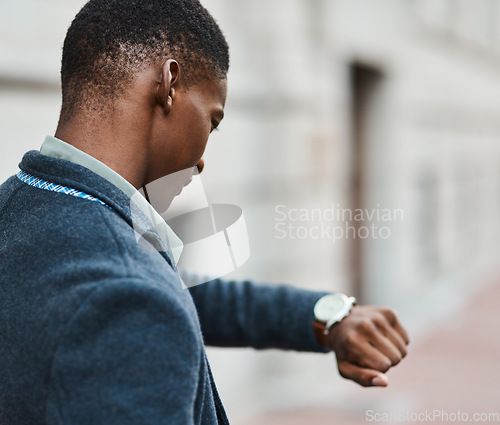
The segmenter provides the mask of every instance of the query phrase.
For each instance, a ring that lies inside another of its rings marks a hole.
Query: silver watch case
[[[356,302],[355,297],[348,297],[347,295],[339,293],[332,294],[329,294],[322,297],[317,301],[314,307],[314,314],[315,320],[325,325],[325,333],[328,333],[329,329],[336,323],[340,322],[347,316],[348,316],[353,306]]]

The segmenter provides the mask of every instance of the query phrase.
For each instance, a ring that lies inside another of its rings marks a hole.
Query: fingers
[[[384,387],[390,384],[386,375],[375,370],[358,366],[347,361],[338,361],[338,369],[341,376],[347,379],[352,380],[365,387],[375,386],[379,386]]]
[[[377,370],[381,372],[386,372],[393,364],[392,359],[377,347],[373,346],[370,342],[365,339],[363,339],[352,345],[350,355],[341,358],[341,360],[345,360],[351,363],[359,364],[359,366]]]
[[[387,327],[381,330],[383,334],[393,345],[397,350],[401,356],[401,358],[405,357],[407,353],[406,344],[402,337],[394,329],[390,327]]]
[[[390,309],[382,307],[358,306],[352,312],[344,321],[340,323],[332,337],[332,346],[337,356],[337,362],[345,361],[359,367],[384,373],[391,367],[399,363],[407,354],[406,347],[408,339],[406,332],[399,323],[395,313]]]
[[[387,322],[383,317],[379,318],[376,315],[373,319],[362,321],[359,326],[359,335],[355,338],[350,338],[350,342],[352,349],[352,354],[356,354],[355,362],[359,365],[385,372],[391,367],[399,363],[406,353],[403,343],[401,348],[385,335],[392,335],[391,330]],[[347,357],[346,360],[351,360]]]
[[[392,366],[397,365],[406,354],[406,349],[405,351],[404,346],[401,350],[395,342],[381,333],[375,332],[370,340],[370,344],[390,360]]]
[[[366,306],[356,306],[344,320],[332,328],[327,345],[336,353],[339,372],[343,377],[353,380],[363,386],[387,386],[388,380],[384,373],[392,367],[400,362],[407,352],[408,336],[393,310],[384,307]]]
[[[406,331],[399,321],[399,320],[396,314],[392,309],[386,307],[381,309],[381,313],[386,319],[390,326],[397,334],[401,338],[405,345],[409,345],[409,339],[408,335]]]
[[[398,363],[407,353],[406,346],[408,343],[408,338],[403,328],[399,324],[399,327],[404,331],[404,336],[393,326],[399,323],[393,311],[389,309],[382,309],[381,314],[373,319],[373,323],[377,327],[381,334],[382,335],[377,335],[376,340],[372,342],[384,351],[392,359]],[[397,354],[392,351],[396,349],[398,353]],[[405,335],[406,341],[404,338]]]
[[[394,326],[394,328],[402,338],[405,344],[408,345],[410,341],[408,335],[406,331],[401,324],[400,324],[398,320]]]

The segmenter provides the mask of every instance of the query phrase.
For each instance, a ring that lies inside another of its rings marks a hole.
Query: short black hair
[[[102,97],[106,100],[117,98],[136,73],[147,65],[163,59],[174,58],[180,63],[183,82],[189,86],[205,79],[225,79],[229,66],[229,49],[225,38],[213,17],[197,0],[90,0],[78,13],[69,28],[64,42],[61,75],[63,102],[61,114],[61,121],[69,120],[75,111],[86,105],[95,108],[96,97]]]

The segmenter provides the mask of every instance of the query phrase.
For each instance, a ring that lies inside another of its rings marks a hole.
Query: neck
[[[146,177],[147,168],[146,145],[147,141],[143,135],[148,133],[131,124],[137,123],[137,120],[120,113],[113,111],[113,117],[97,117],[92,114],[81,114],[72,119],[70,123],[64,125],[60,123],[55,134],[56,137],[97,159],[115,171],[138,189],[144,186]]]

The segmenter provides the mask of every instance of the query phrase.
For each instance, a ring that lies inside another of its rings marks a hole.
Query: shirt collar
[[[180,239],[167,224],[163,218],[149,203],[142,194],[142,191],[139,191],[124,178],[102,162],[71,145],[53,136],[47,136],[40,149],[41,154],[54,158],[66,160],[87,168],[113,184],[126,194],[129,199],[150,219],[162,240],[166,242],[169,253],[175,264],[177,264],[182,253],[183,245]]]

